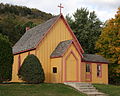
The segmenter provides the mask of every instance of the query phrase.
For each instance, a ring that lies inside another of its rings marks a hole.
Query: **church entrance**
[[[65,63],[65,82],[77,82],[78,80],[78,60],[74,53],[72,52],[71,52],[66,56]]]

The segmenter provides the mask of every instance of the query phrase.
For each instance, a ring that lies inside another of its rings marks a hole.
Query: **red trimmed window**
[[[90,64],[86,64],[86,72],[90,72]]]
[[[18,71],[20,69],[21,63],[21,56],[19,54],[18,59]]]
[[[53,67],[53,73],[57,73],[57,67]]]
[[[102,68],[101,64],[97,64],[97,77],[102,77]]]

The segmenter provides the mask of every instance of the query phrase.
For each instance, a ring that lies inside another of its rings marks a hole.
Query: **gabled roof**
[[[59,15],[49,20],[44,23],[37,26],[28,30],[13,47],[13,54],[17,54],[19,53],[28,51],[36,48],[38,45],[43,39],[50,30],[58,20],[60,18],[62,18],[66,26],[70,32],[74,39],[74,41],[78,49],[81,53],[85,53],[84,52],[76,37],[75,36],[70,27],[64,18],[62,14]]]
[[[82,61],[86,62],[90,62],[101,63],[108,63],[110,62],[103,57],[99,55],[93,54],[83,54],[83,56]]]
[[[61,57],[65,52],[68,48],[72,42],[72,40],[68,40],[60,42],[53,52],[52,53],[50,57],[52,58],[57,57]]]
[[[42,39],[49,29],[57,19],[59,16],[59,15],[55,17],[51,19],[50,19],[44,23],[39,25],[35,27],[30,29],[27,31],[26,32],[20,39],[13,47],[13,52],[14,54],[19,52],[34,48],[35,48],[35,46],[39,43],[40,39],[41,41]]]

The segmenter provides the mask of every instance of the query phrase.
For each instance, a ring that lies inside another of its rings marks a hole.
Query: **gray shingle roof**
[[[44,23],[39,25],[35,27],[30,29],[27,31],[26,32],[20,39],[13,47],[13,54],[18,53],[18,52],[30,49],[35,48],[35,47],[38,43],[43,37],[47,32],[49,29],[55,22],[60,15],[59,15],[55,17],[51,19],[50,19]]]
[[[67,49],[68,47],[72,42],[72,40],[68,40],[60,42],[52,53],[50,57],[58,57],[62,56]]]
[[[99,55],[93,54],[83,54],[83,59],[81,60],[88,62],[97,62],[104,63],[108,63],[110,62],[103,57]]]

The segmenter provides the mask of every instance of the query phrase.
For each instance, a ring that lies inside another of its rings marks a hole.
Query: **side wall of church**
[[[18,71],[24,60],[28,55],[29,54],[34,54],[35,56],[35,50],[33,50],[28,52],[27,52],[15,55],[14,56],[14,61],[13,65],[12,69],[13,67],[12,72],[12,81],[10,82],[23,82],[19,79],[17,73],[18,75]]]

